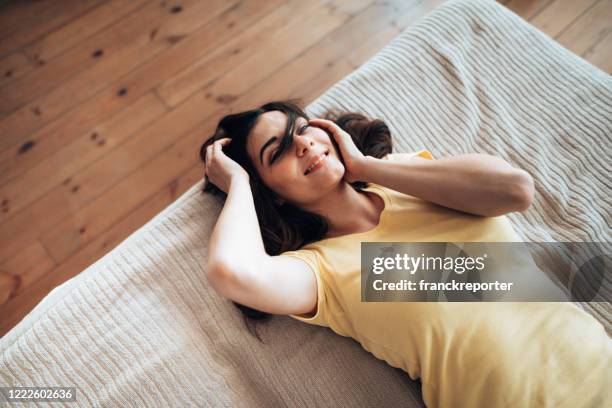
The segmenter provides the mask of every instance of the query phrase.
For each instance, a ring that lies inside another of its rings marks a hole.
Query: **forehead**
[[[252,156],[258,158],[260,149],[271,137],[276,136],[279,138],[278,143],[284,134],[287,124],[287,115],[281,111],[269,111],[260,115],[255,126],[252,128],[248,143],[248,148],[251,152]],[[296,124],[305,120],[301,117],[296,117]]]
[[[251,131],[247,141],[247,149],[257,167],[259,164],[259,153],[262,147],[272,136],[276,136],[280,139],[284,133],[284,130],[286,126],[287,118],[283,112],[279,111],[269,111],[260,115],[257,120],[256,124]]]
[[[256,124],[252,130],[251,138],[255,143],[255,147],[261,147],[271,136],[281,136],[286,128],[287,120],[287,116],[282,111],[270,111],[262,114],[258,119]]]

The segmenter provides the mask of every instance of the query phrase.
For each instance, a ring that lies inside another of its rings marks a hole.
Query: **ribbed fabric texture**
[[[53,291],[20,324],[0,340],[0,383],[12,386],[77,386],[77,406],[422,406],[418,382],[365,352],[355,341],[336,335],[328,329],[306,325],[286,317],[277,317],[260,331],[267,344],[261,344],[249,335],[236,308],[206,285],[205,270],[208,239],[223,204],[219,199],[199,194],[200,182],[97,263]],[[610,241],[610,135],[612,131],[612,81],[610,76],[576,56],[497,3],[485,0],[450,0],[407,29],[367,63],[327,91],[306,109],[315,117],[330,107],[358,111],[385,121],[392,131],[396,153],[428,149],[438,158],[472,152],[495,154],[528,171],[536,180],[536,200],[528,212],[508,215],[525,241]],[[610,306],[605,304],[583,305],[610,331]]]

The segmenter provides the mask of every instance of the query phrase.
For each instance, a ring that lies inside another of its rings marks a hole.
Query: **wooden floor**
[[[415,20],[443,2],[439,0],[166,0],[62,0],[16,1],[0,2],[0,336],[4,335],[53,288],[85,269],[158,213],[201,178],[202,168],[197,159],[198,146],[212,131],[221,116],[278,98],[299,97],[307,104],[340,79],[357,68]],[[612,72],[612,0],[507,0],[501,2],[566,47],[608,73]]]

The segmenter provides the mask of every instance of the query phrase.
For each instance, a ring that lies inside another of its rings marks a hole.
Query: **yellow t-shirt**
[[[296,256],[308,263],[315,273],[318,286],[317,310],[315,316],[295,315],[290,316],[306,323],[328,327],[337,333],[354,339],[375,356],[408,373],[412,379],[421,378],[423,400],[430,407],[610,407],[612,345],[602,325],[593,317],[572,303],[548,302],[465,303],[401,302],[361,302],[360,242],[522,242],[506,216],[484,217],[453,210],[372,183],[364,190],[376,193],[384,200],[385,206],[378,225],[369,231],[321,240],[281,255]],[[387,155],[386,160],[405,160],[416,155],[429,159],[434,159],[428,150],[418,152]]]

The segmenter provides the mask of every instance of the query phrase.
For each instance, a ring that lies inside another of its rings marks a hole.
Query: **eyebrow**
[[[260,162],[262,165],[263,167],[263,156],[265,149],[275,141],[279,138],[277,136],[273,136],[264,144],[260,151]]]

